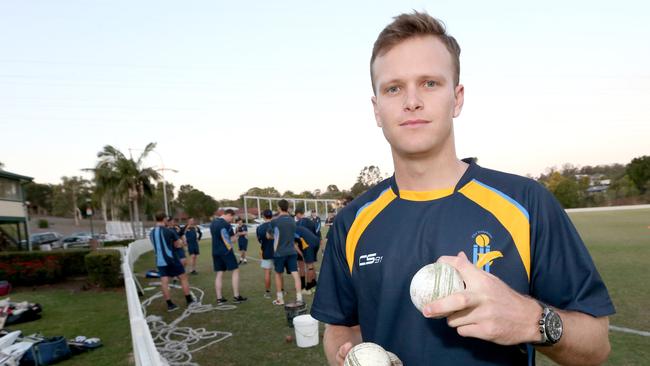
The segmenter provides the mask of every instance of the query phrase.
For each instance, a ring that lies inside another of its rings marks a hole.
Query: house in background
[[[5,250],[10,247],[21,249],[28,249],[25,246],[29,239],[27,210],[25,208],[25,197],[23,187],[25,183],[31,182],[33,178],[12,173],[6,171],[0,170],[0,250]]]

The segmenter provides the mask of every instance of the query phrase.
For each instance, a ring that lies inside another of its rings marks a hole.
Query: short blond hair
[[[398,44],[406,40],[414,37],[431,35],[437,38],[444,44],[451,55],[454,68],[454,79],[455,85],[459,85],[460,63],[459,59],[461,50],[455,38],[447,34],[445,25],[439,20],[424,12],[415,11],[411,14],[403,13],[393,18],[393,22],[386,26],[380,33],[374,44],[370,64],[371,79],[373,90],[375,90],[375,84],[373,70],[373,66],[375,59],[389,51]]]

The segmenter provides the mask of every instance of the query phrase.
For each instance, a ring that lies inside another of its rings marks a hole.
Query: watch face
[[[555,343],[559,341],[560,337],[562,336],[563,328],[562,320],[558,314],[552,311],[548,316],[547,321],[547,325],[546,330],[547,336],[551,342]]]

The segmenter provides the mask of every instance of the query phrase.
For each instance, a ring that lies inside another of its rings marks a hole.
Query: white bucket
[[[302,315],[296,316],[293,320],[294,327],[295,331],[297,347],[304,348],[315,346],[319,344],[319,336],[318,321],[311,316],[312,315],[306,315]]]

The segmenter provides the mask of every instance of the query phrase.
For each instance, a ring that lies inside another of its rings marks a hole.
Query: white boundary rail
[[[155,345],[148,325],[144,316],[135,281],[133,274],[133,265],[141,255],[154,249],[149,240],[150,239],[141,239],[131,243],[126,249],[122,251],[122,268],[124,279],[130,323],[133,348],[133,355],[136,366],[167,366],[168,364],[158,351]]]

